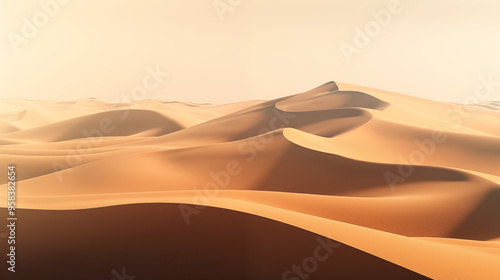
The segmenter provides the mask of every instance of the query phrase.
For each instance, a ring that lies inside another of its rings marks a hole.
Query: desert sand
[[[5,99],[0,102],[0,138],[2,167],[14,163],[17,169],[18,247],[18,271],[10,279],[112,279],[112,269],[119,271],[123,268],[137,279],[306,279],[285,272],[313,254],[318,238],[328,238],[340,244],[328,258],[307,274],[307,279],[388,279],[499,280],[500,273],[500,102],[491,102],[466,106],[437,102],[391,92],[336,82],[330,82],[307,92],[267,101],[248,101],[224,105],[148,100],[117,104],[92,99],[64,102],[16,99]],[[0,219],[6,219],[7,196],[4,190],[0,195]],[[2,189],[8,188],[6,175],[0,177]],[[2,252],[0,259],[5,264],[6,257]]]

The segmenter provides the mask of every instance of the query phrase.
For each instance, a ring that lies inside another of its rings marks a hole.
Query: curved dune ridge
[[[16,164],[18,218],[24,222],[19,229],[18,261],[30,269],[19,268],[18,279],[49,276],[53,279],[69,279],[75,270],[82,279],[112,279],[111,270],[127,266],[128,274],[150,279],[244,279],[309,279],[463,279],[500,280],[500,118],[499,101],[466,106],[437,102],[385,91],[341,83],[330,82],[310,91],[269,101],[249,101],[224,105],[199,104],[148,100],[117,104],[91,99],[67,102],[7,99],[0,102],[0,140],[2,165]],[[327,259],[311,261],[315,248],[327,240],[338,243]],[[0,206],[6,208],[6,191],[0,193]],[[65,269],[48,270],[54,263],[65,263]],[[3,189],[8,188],[5,175],[0,180]],[[302,275],[291,268],[302,264]],[[66,261],[69,254],[75,261]]]

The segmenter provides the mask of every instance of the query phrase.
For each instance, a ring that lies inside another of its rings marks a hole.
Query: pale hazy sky
[[[379,88],[441,101],[460,102],[473,93],[480,76],[491,76],[500,82],[500,1],[420,0],[401,0],[398,8],[388,9],[393,0],[164,0],[39,0],[0,0],[1,31],[0,52],[0,98],[18,97],[36,99],[71,100],[92,97],[112,101],[122,96],[179,101],[222,103],[253,99],[270,99],[305,91],[331,80]],[[363,30],[368,27],[372,32],[369,43],[355,45],[356,28]],[[349,63],[341,49],[342,43],[359,47]],[[373,11],[391,15],[391,20],[375,24]],[[169,76],[155,79],[148,74],[157,67]],[[500,100],[500,88],[490,99]],[[141,93],[143,83],[149,88]],[[40,3],[53,3],[43,8]]]

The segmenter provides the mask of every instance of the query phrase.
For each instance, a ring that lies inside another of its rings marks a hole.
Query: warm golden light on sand
[[[288,257],[305,258],[299,253],[273,250],[272,236],[278,235],[305,244],[315,238],[302,236],[302,229],[340,242],[348,256],[335,253],[331,255],[340,266],[325,266],[315,276],[342,275],[345,280],[384,274],[384,279],[471,279],[494,280],[499,278],[500,239],[500,185],[499,104],[494,102],[466,107],[432,101],[390,92],[341,83],[331,82],[307,92],[270,101],[252,101],[223,105],[207,105],[149,100],[118,104],[89,99],[67,102],[35,101],[20,99],[3,100],[1,105],[7,112],[1,116],[1,149],[3,166],[15,161],[19,171],[18,206],[30,223],[21,232],[37,230],[35,219],[54,225],[47,213],[66,223],[88,224],[97,215],[117,220],[155,209],[153,214],[169,221],[168,225],[149,221],[154,228],[144,233],[130,229],[131,239],[157,232],[173,232],[161,245],[171,249],[185,241],[200,238],[196,232],[182,233],[190,227],[199,233],[223,230],[209,225],[232,221],[227,229],[247,228],[252,232],[268,233],[268,237],[252,234],[247,241],[240,240],[245,234],[228,239],[218,232],[213,241],[237,242],[220,246],[221,252],[228,250],[241,257],[253,256],[247,263],[277,277],[294,263],[288,263]],[[260,240],[253,253],[240,251],[233,247],[254,240]],[[65,240],[85,240],[85,235],[61,227]],[[114,234],[113,226],[99,225],[104,241]],[[213,251],[204,245],[194,248],[184,245],[200,254]],[[34,248],[25,248],[19,255],[34,255]],[[5,194],[0,194],[0,206],[6,207]],[[92,237],[95,233],[89,228],[79,228]],[[303,248],[305,253],[314,249],[313,244]],[[352,262],[364,270],[352,269]],[[380,272],[369,272],[379,266]]]

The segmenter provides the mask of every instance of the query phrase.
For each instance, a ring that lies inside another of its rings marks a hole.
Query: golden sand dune
[[[4,166],[14,163],[17,168],[19,217],[25,221],[19,237],[26,244],[18,258],[46,275],[48,262],[38,258],[49,255],[55,262],[79,250],[78,260],[96,269],[86,271],[76,262],[53,279],[66,279],[77,269],[88,278],[105,275],[110,266],[120,268],[125,264],[139,277],[154,279],[161,273],[177,279],[306,279],[287,270],[313,253],[318,235],[342,243],[329,258],[307,273],[308,279],[500,279],[500,133],[495,102],[466,106],[436,102],[384,91],[340,83],[331,82],[304,93],[269,101],[250,101],[219,106],[147,100],[123,104],[112,104],[92,99],[69,102],[36,101],[9,99],[0,104],[5,110],[0,119],[1,162]],[[6,208],[5,192],[0,195],[1,206]],[[104,252],[97,257],[91,257],[100,247]],[[6,188],[7,178],[0,178],[1,187]],[[83,250],[68,244],[85,244]],[[40,275],[25,271],[24,277]]]

